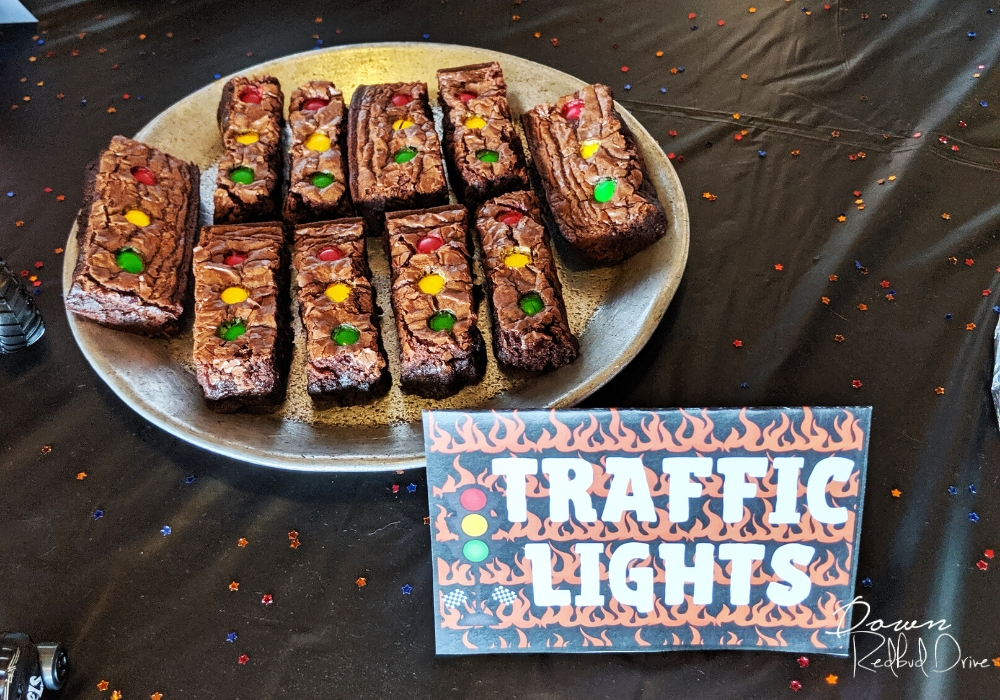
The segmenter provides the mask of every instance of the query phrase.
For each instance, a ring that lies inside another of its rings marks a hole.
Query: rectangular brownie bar
[[[229,80],[224,86],[218,110],[218,121],[225,151],[219,164],[214,195],[214,223],[219,224],[233,224],[274,219],[279,212],[282,167],[281,136],[283,125],[283,96],[278,79],[268,76],[247,78],[238,76]]]
[[[85,197],[78,221],[77,237],[79,252],[72,285],[65,298],[66,309],[110,327],[153,336],[166,336],[176,332],[187,294],[192,247],[196,236],[199,210],[199,167],[124,136],[115,136],[96,161],[89,166],[85,179]]]
[[[497,362],[512,367],[537,372],[552,370],[571,362],[578,356],[579,344],[569,327],[560,284],[536,195],[530,191],[519,191],[502,195],[488,201],[478,210],[476,224],[482,246],[488,301],[493,324],[493,344]]]
[[[458,199],[472,210],[487,199],[509,191],[530,189],[521,141],[514,128],[506,96],[506,84],[498,62],[492,62],[437,70],[438,98],[443,110],[444,144],[451,183]]]
[[[195,303],[193,359],[199,383],[211,408],[219,412],[230,412],[246,407],[256,408],[276,405],[284,399],[292,339],[289,321],[288,264],[282,224],[274,222],[254,224],[204,226],[194,252]]]
[[[291,144],[287,155],[288,191],[284,201],[284,219],[293,223],[338,218],[353,214],[347,180],[345,110],[342,93],[331,82],[318,80],[309,82],[293,91],[290,99],[288,120],[291,128]]]
[[[663,236],[666,230],[666,219],[632,134],[615,109],[612,90],[603,84],[585,86],[575,93],[559,98],[554,105],[538,105],[521,116],[529,148],[557,228],[566,241],[591,260],[607,263],[617,262],[647,247]]]
[[[366,255],[365,231],[361,217],[300,225],[295,228],[293,264],[297,277],[299,311],[306,336],[307,393],[319,404],[349,405],[368,401],[387,394],[391,381],[381,337],[374,291]]]
[[[448,203],[448,191],[440,145],[429,104],[426,83],[416,82],[358,86],[352,96],[348,119],[348,152],[352,201],[359,215],[364,217],[369,234],[378,234],[384,230],[384,212],[429,207]]]
[[[443,398],[455,393],[464,386],[480,381],[485,371],[485,347],[476,323],[465,208],[459,204],[422,210],[396,212],[385,215],[392,266],[392,302],[401,349],[401,386],[403,391],[427,398]]]

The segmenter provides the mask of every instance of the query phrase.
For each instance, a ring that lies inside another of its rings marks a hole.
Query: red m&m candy
[[[463,92],[459,94],[459,98],[463,103],[467,103],[476,97],[476,95],[472,93],[468,92]]]
[[[341,259],[343,256],[339,249],[332,247],[323,249],[318,255],[318,258],[322,261],[335,261]]]
[[[314,111],[323,108],[329,104],[329,100],[324,98],[310,98],[303,103],[301,109],[307,111]]]
[[[444,242],[440,235],[436,234],[430,234],[420,239],[417,244],[417,250],[421,253],[430,253],[444,245]]]
[[[263,96],[261,90],[255,86],[248,86],[241,91],[239,95],[240,100],[245,103],[256,104],[261,104]]]
[[[562,115],[567,119],[578,119],[585,105],[584,101],[580,99],[576,99],[570,101],[563,105],[562,110]]]
[[[407,104],[413,100],[409,95],[398,94],[392,97],[392,103],[396,106],[403,106]]]
[[[512,227],[516,225],[520,221],[523,216],[521,213],[514,211],[506,211],[497,216],[498,221]]]
[[[247,256],[242,253],[232,251],[227,253],[223,261],[226,266],[236,266],[245,262]]]
[[[148,186],[156,185],[156,178],[154,173],[148,168],[141,166],[136,166],[131,169],[131,173],[137,181]]]

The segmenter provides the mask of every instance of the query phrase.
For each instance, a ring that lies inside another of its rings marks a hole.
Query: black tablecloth
[[[690,257],[680,289],[654,336],[636,360],[586,405],[631,407],[871,404],[874,412],[859,571],[872,585],[857,589],[884,621],[947,619],[964,655],[982,659],[1000,655],[996,584],[1000,563],[983,555],[996,538],[998,433],[989,391],[993,328],[999,303],[997,82],[1000,13],[979,2],[861,0],[827,5],[802,1],[612,2],[474,1],[286,3],[175,2],[31,2],[40,26],[3,28],[0,81],[0,256],[39,278],[37,299],[49,328],[40,344],[0,362],[0,626],[68,644],[73,671],[63,697],[107,697],[116,688],[129,698],[397,697],[642,698],[677,697],[790,698],[792,679],[803,685],[796,697],[991,698],[1000,696],[1000,669],[864,671],[848,660],[812,656],[805,669],[791,655],[749,651],[457,658],[435,658],[425,483],[421,472],[334,476],[284,473],[209,455],[149,425],[119,401],[91,371],[69,334],[60,296],[61,247],[79,205],[82,168],[115,133],[131,134],[176,100],[221,75],[289,53],[349,43],[423,39],[491,48],[540,61],[591,82],[605,82],[674,157],[692,215]],[[292,550],[287,533],[295,529],[302,545]]]

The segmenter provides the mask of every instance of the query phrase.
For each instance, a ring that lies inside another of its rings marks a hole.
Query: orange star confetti
[[[972,322],[966,324],[966,329],[967,331],[971,331],[975,329],[976,328],[976,324]]]
[[[748,12],[752,14],[753,13],[755,13],[757,8],[752,6],[748,8]]]
[[[717,200],[717,195],[714,194],[710,192],[707,191],[702,194],[703,199],[710,200],[708,201],[713,201]]]
[[[47,454],[51,453],[52,449],[51,445],[44,445],[41,449],[41,453],[43,454]]]
[[[656,57],[661,57],[663,56],[663,52],[661,49],[659,52],[658,50],[655,54]]]
[[[842,214],[836,217],[838,222],[845,222],[847,217],[845,217],[847,216]]]
[[[845,338],[842,334],[836,334],[833,339],[837,342],[840,343],[844,342]]]
[[[735,120],[739,120],[741,117],[742,116],[738,113],[734,113],[733,112],[732,117]]]
[[[156,692],[150,696],[151,700],[162,700],[162,694],[158,692]]]
[[[937,395],[941,395],[945,394],[945,388],[942,386],[937,386],[934,391]]]
[[[109,107],[107,110],[108,113],[116,113],[116,108],[114,107]]]
[[[239,547],[243,548],[247,546],[248,542],[247,538],[240,537],[237,543]]]
[[[828,278],[830,282],[835,282],[839,280],[838,275],[834,274],[831,274]]]
[[[299,534],[296,530],[293,530],[288,532],[288,539],[290,540],[294,540],[298,538]]]
[[[821,298],[821,303],[828,305],[830,301],[829,297],[824,296],[822,297]]]
[[[54,253],[57,255],[62,254],[64,251],[64,249],[60,247],[58,247],[54,249]]]
[[[949,213],[942,213],[941,216],[942,219],[946,220],[950,220],[951,216]]]
[[[314,21],[316,23],[322,23],[323,19],[322,17],[316,17]]]
[[[866,304],[862,303],[860,303],[857,308],[861,311],[866,311],[868,307],[867,306]]]
[[[300,540],[296,539],[291,541],[289,546],[293,549],[297,549],[300,545]]]
[[[830,685],[836,685],[838,681],[839,677],[831,673],[825,679],[826,683]]]
[[[894,488],[890,492],[893,498],[900,498],[902,493],[898,488]]]
[[[229,585],[229,590],[232,591],[238,591],[240,586],[239,582],[234,580]]]
[[[97,687],[99,691],[105,691],[109,688],[109,684],[106,680],[102,680],[97,683]]]
[[[739,77],[743,80],[747,80],[749,76],[748,75],[747,73],[742,73]]]
[[[890,175],[887,179],[890,181],[894,181],[898,178],[894,175]]]
[[[538,32],[536,31],[533,36],[536,38],[541,38],[541,32]]]
[[[364,577],[358,577],[355,582],[357,586],[357,587],[361,588],[367,585],[367,579]]]
[[[77,481],[78,480],[82,480],[86,478],[88,474],[84,471],[80,471],[76,476]]]
[[[798,156],[800,155],[800,151],[799,149],[795,149],[791,151],[791,155],[794,156]]]
[[[145,34],[140,34],[139,37],[140,40],[145,40],[146,36]]]
[[[114,690],[110,696],[110,700],[121,700],[122,696],[121,692],[118,690]]]
[[[783,264],[779,263],[774,264],[774,269],[778,271],[782,271],[784,268]]]

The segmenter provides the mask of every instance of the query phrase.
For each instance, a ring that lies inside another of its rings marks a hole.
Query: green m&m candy
[[[451,331],[457,320],[454,314],[449,311],[438,311],[431,316],[428,321],[429,328],[434,331]]]
[[[498,162],[499,158],[499,155],[497,151],[483,149],[476,152],[477,159],[483,162],[490,163]]]
[[[610,201],[613,197],[616,189],[616,180],[609,178],[604,178],[597,183],[594,189],[594,197],[595,201],[602,203]]]
[[[321,189],[329,186],[334,182],[334,178],[332,174],[324,172],[316,172],[311,177],[311,184]]]
[[[520,297],[518,304],[520,309],[528,316],[532,316],[543,310],[545,306],[541,296],[536,292],[530,292]]]
[[[468,561],[477,562],[483,561],[489,554],[488,546],[482,541],[477,539],[467,541],[463,548],[463,554]]]
[[[347,346],[352,345],[358,342],[360,338],[360,331],[354,325],[344,323],[339,325],[332,331],[331,338],[337,346]]]
[[[245,166],[241,166],[231,170],[228,175],[233,183],[248,185],[254,182],[254,171],[250,168]]]
[[[116,252],[116,263],[120,269],[129,273],[138,274],[144,271],[144,263],[140,255],[133,248],[123,248]]]
[[[225,341],[234,341],[246,332],[246,326],[243,320],[238,318],[231,321],[225,321],[218,326],[217,335]]]
[[[417,150],[412,147],[406,147],[401,149],[394,154],[393,158],[396,163],[401,164],[406,163],[413,159],[417,154]]]

